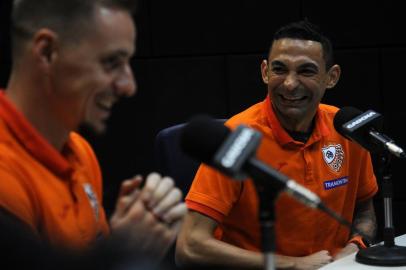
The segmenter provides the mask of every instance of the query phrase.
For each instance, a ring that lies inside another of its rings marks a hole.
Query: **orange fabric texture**
[[[102,179],[98,162],[89,144],[78,134],[72,132],[61,154],[46,141],[31,125],[25,118],[7,99],[4,93],[0,90],[0,206],[12,213],[21,220],[26,223],[43,239],[54,245],[77,249],[86,247],[93,243],[97,237],[108,234],[108,226],[102,204]]]
[[[306,144],[294,141],[281,126],[273,111],[271,101],[268,96],[264,101],[256,104],[228,120],[226,125],[233,128],[243,123],[264,133],[257,155],[259,159],[317,194],[327,206],[341,215],[348,221],[352,220],[356,202],[371,198],[378,190],[369,153],[357,145],[344,138],[335,131],[333,124],[334,115],[339,110],[335,107],[321,104],[317,112],[314,131]],[[231,179],[205,165],[201,165],[196,175],[186,199],[189,209],[199,212],[217,221],[219,225],[215,233],[215,237],[230,244],[249,250],[260,251],[260,236],[258,216],[258,200],[255,187],[251,180],[239,182]],[[277,253],[289,256],[304,256],[325,249],[334,254],[347,244],[350,234],[349,230],[322,212],[307,207],[284,193],[280,193],[274,205],[270,197],[269,207],[275,210],[275,229]]]

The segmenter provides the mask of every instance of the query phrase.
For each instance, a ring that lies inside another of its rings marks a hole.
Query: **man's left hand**
[[[353,243],[348,243],[345,247],[336,254],[334,255],[333,260],[335,261],[339,259],[349,255],[353,253],[358,251],[359,249],[357,245]]]

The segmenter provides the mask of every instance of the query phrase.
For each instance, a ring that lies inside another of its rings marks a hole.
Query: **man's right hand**
[[[163,257],[168,249],[174,241],[178,232],[184,216],[187,211],[186,205],[182,201],[182,194],[180,190],[174,186],[174,181],[168,177],[162,177],[156,173],[152,173],[147,176],[143,189],[138,189],[142,181],[142,176],[137,176],[123,182],[117,202],[115,211],[110,221],[113,235],[117,233],[125,236],[130,246],[136,248],[136,251],[151,257],[155,259]]]

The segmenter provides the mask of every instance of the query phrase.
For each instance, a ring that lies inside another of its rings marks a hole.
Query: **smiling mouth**
[[[112,101],[100,101],[96,103],[98,107],[99,108],[106,111],[110,111],[112,108],[114,104],[114,102]]]
[[[110,111],[117,100],[114,95],[113,95],[108,92],[101,94],[98,96],[96,98],[95,102],[96,104],[100,109]]]
[[[303,101],[307,98],[306,96],[298,97],[293,97],[280,95],[281,98],[283,102],[294,104],[295,103],[299,103]]]

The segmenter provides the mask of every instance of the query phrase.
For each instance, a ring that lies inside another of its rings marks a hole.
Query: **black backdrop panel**
[[[362,1],[339,1],[332,3],[321,4],[317,1],[303,1],[303,16],[308,18],[311,21],[319,25],[324,32],[331,38],[336,47],[353,47],[377,45],[381,42],[382,26],[382,20],[383,20],[381,8],[383,1],[375,1],[366,2]]]
[[[385,46],[397,46],[402,45],[403,47],[406,45],[405,24],[405,14],[403,5],[403,1],[391,0],[380,1],[380,11],[379,16],[375,19],[380,22],[382,31],[381,33],[377,33],[381,40],[381,44]]]
[[[406,208],[406,202],[403,200],[395,200],[393,204],[393,215],[394,221],[393,219],[395,230],[395,235],[401,235],[406,233],[406,219],[403,217],[405,216],[404,211]]]
[[[340,50],[335,52],[336,63],[341,66],[341,77],[337,85],[331,89],[327,89],[323,102],[340,107],[347,106],[352,106],[364,110],[370,109],[379,110],[381,109],[381,102],[380,85],[379,52],[378,50],[370,49],[363,50]]]
[[[230,115],[233,115],[242,111],[252,105],[262,100],[266,95],[267,91],[266,86],[262,81],[260,67],[262,61],[267,55],[257,54],[255,55],[241,55],[227,56],[226,60],[227,70],[226,76],[230,109]]]
[[[397,144],[406,150],[406,131],[405,127],[406,119],[405,90],[406,92],[405,79],[405,71],[400,63],[404,63],[406,60],[406,49],[387,49],[382,51],[382,61],[383,67],[382,72],[384,95],[384,115],[385,131],[387,135],[394,139]],[[393,174],[393,181],[395,188],[395,197],[405,199],[406,185],[406,174],[405,172],[406,160],[402,160],[394,159],[392,168]]]
[[[406,209],[406,202],[399,200],[394,200],[392,208],[393,212],[393,222],[395,230],[395,236],[401,235],[406,233],[406,219],[402,217],[404,217],[404,209]],[[383,241],[383,230],[385,222],[383,203],[383,199],[379,195],[375,197],[374,204],[375,208],[378,227],[376,238],[376,241]]]
[[[279,2],[263,0],[254,1],[246,0],[235,1],[227,0],[223,1],[213,0],[197,0],[193,1],[187,0],[170,1],[164,0],[151,0],[151,9],[153,50],[154,56],[177,55],[210,54],[244,52],[261,52],[267,49],[273,33],[280,25],[300,18],[300,1]]]
[[[8,81],[11,63],[11,52],[10,45],[9,28],[10,22],[9,20],[11,8],[11,0],[0,0],[0,88],[5,88]]]
[[[152,44],[151,46],[152,38],[152,33],[150,25],[151,24],[150,11],[150,0],[140,0],[136,3],[138,4],[136,11],[135,18],[137,34],[136,37],[136,57],[148,57],[152,55]]]
[[[149,64],[150,84],[153,90],[157,94],[154,120],[155,124],[159,129],[189,120],[193,115],[202,113],[211,115],[212,117],[223,118],[227,115],[227,102],[225,78],[225,61],[223,56],[214,56],[212,57],[188,57],[172,59],[168,58],[155,60],[151,60]],[[148,89],[143,90],[148,91]]]

